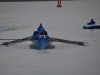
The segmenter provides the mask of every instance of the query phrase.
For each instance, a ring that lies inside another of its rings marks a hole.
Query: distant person
[[[42,24],[41,22],[37,30],[40,34],[44,31],[45,31],[44,26],[43,28]]]
[[[95,24],[95,22],[92,18],[91,20],[92,21],[87,24],[90,25]]]

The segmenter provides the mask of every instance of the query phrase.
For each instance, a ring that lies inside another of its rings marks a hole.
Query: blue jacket
[[[46,39],[50,39],[51,38],[47,35],[46,34]]]
[[[37,40],[39,38],[39,34],[33,34],[34,39]]]
[[[43,26],[39,26],[37,30],[40,34],[41,33],[44,31],[45,31],[45,30]]]

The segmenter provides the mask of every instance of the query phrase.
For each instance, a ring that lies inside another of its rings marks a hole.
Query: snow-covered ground
[[[80,0],[76,1],[62,1],[62,6],[61,8],[57,8],[57,3],[56,1],[32,2],[0,2],[0,39],[16,39],[25,38],[23,37],[31,36],[35,30],[36,30],[40,23],[42,23],[45,28],[48,32],[51,37],[55,37],[63,39],[78,41],[83,41],[88,43],[88,47],[74,45],[61,43],[52,43],[55,47],[54,49],[40,50],[33,49],[29,46],[33,43],[29,41],[9,46],[10,47],[0,47],[0,75],[100,75],[100,31],[99,29],[91,30],[85,30],[81,27],[88,22],[93,18],[97,23],[100,23],[100,0],[88,0],[82,1],[84,0],[78,1]],[[5,41],[8,41],[6,40],[0,40],[0,44]]]

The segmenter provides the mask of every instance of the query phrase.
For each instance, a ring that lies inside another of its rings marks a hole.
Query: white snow
[[[31,49],[30,46],[33,43],[29,41],[9,46],[10,47],[0,47],[0,75],[100,75],[100,31],[99,29],[91,30],[85,30],[81,27],[85,24],[91,20],[89,19],[93,19],[98,23],[100,23],[100,0],[85,0],[78,1],[80,0],[76,1],[62,1],[62,6],[61,8],[57,8],[57,1],[53,1],[27,2],[0,2],[0,39],[18,39],[23,38],[29,36],[31,36],[35,30],[36,30],[40,23],[42,23],[45,28],[48,32],[51,37],[54,37],[69,40],[76,41],[80,41],[87,42],[88,46],[87,47],[74,45],[71,44],[57,43],[56,42],[52,43],[55,47],[54,49],[41,50]],[[3,42],[8,41],[6,40],[0,40],[0,44]],[[6,30],[5,27],[10,27]]]

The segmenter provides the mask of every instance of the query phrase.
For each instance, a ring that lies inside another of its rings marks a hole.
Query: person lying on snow
[[[92,21],[86,24],[89,25],[95,24],[95,22],[92,18],[91,20]]]
[[[39,33],[40,35],[44,30],[45,32],[44,26],[43,28],[42,23],[40,23],[39,28],[38,26],[37,30]]]

